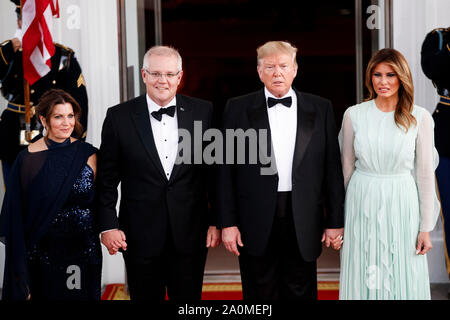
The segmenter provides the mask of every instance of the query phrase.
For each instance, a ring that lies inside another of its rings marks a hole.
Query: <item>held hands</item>
[[[126,238],[124,232],[118,229],[113,229],[115,230],[107,231],[101,234],[101,241],[103,245],[107,248],[110,254],[111,255],[115,255],[121,247],[124,251],[128,248],[127,247]]]
[[[221,242],[221,232],[214,226],[210,226],[207,233],[206,246],[208,248],[213,248],[218,246]]]
[[[230,252],[236,254],[234,255],[239,256],[240,254],[237,247],[238,244],[241,248],[242,247],[244,246],[241,239],[241,235],[238,228],[235,226],[232,227],[222,228],[222,240],[226,249]]]
[[[343,240],[344,228],[340,228],[338,229],[325,229],[324,233],[323,234],[321,242],[325,242],[326,247],[330,247],[330,244],[334,250],[340,250],[342,243],[343,245]]]
[[[430,237],[430,233],[428,232],[420,232],[417,239],[416,252],[416,254],[424,255],[426,253],[432,248],[432,243]]]

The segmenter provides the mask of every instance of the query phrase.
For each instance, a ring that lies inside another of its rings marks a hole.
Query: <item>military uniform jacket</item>
[[[450,98],[450,32],[443,29],[436,29],[427,34],[422,46],[421,55],[421,63],[424,74],[432,80],[437,89],[438,95]],[[436,147],[440,155],[446,157],[450,158],[450,104],[441,101],[437,106],[433,114],[433,118],[435,123],[435,141]],[[442,39],[439,35],[438,30],[442,32]]]

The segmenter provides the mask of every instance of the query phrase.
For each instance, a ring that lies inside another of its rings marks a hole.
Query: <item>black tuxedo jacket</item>
[[[181,253],[193,253],[205,247],[207,229],[211,221],[208,206],[209,167],[202,164],[193,164],[194,144],[192,140],[191,163],[175,164],[169,181],[166,177],[155,145],[145,94],[134,99],[108,109],[102,130],[102,141],[98,155],[99,226],[101,231],[118,228],[124,231],[127,239],[127,253],[132,257],[146,257],[157,256],[161,254],[169,227],[177,250]],[[210,127],[212,116],[212,104],[206,101],[181,95],[176,95],[178,128],[187,129],[193,138],[194,121],[202,121],[202,132]],[[116,213],[116,203],[118,198],[117,185],[121,182],[121,196],[119,217]]]
[[[298,100],[297,129],[292,172],[292,208],[298,246],[305,261],[312,261],[318,258],[322,250],[321,237],[325,228],[340,228],[344,226],[344,188],[336,126],[330,101],[317,96],[295,91]],[[269,167],[260,163],[248,164],[249,156],[247,151],[245,164],[227,164],[219,167],[217,185],[217,204],[219,227],[237,226],[240,230],[244,247],[240,250],[245,250],[250,254],[256,256],[263,255],[268,242],[276,209],[278,175],[261,175],[261,167]],[[265,129],[268,133],[268,143],[270,151],[270,128],[264,90],[259,91],[229,100],[224,112],[223,129]],[[248,148],[248,139],[245,144]]]

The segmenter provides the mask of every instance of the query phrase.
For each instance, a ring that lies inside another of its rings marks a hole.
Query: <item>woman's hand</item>
[[[432,248],[432,244],[430,236],[430,232],[420,232],[417,239],[416,252],[416,254],[420,254],[423,255],[428,252]]]

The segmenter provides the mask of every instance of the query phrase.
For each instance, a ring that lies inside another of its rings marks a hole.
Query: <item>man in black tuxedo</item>
[[[297,72],[296,53],[297,49],[287,42],[271,41],[258,48],[258,74],[265,88],[253,93],[229,100],[225,109],[223,123],[223,132],[240,129],[247,133],[255,129],[258,133],[258,155],[267,154],[262,146],[272,147],[270,154],[271,163],[267,164],[263,156],[253,165],[249,160],[252,156],[251,138],[246,143],[245,155],[239,155],[234,147],[234,159],[228,158],[226,164],[220,166],[217,187],[219,224],[222,229],[222,240],[227,250],[239,256],[244,299],[274,300],[279,299],[317,299],[317,283],[316,260],[321,252],[323,242],[338,250],[343,242],[344,210],[344,188],[337,135],[332,106],[329,100],[295,90],[291,86]],[[225,154],[230,153],[230,145],[235,145],[232,139],[227,139]],[[263,136],[259,135],[264,129],[268,140],[261,144]],[[243,164],[236,164],[236,156],[247,161]],[[266,174],[270,166],[276,168],[276,172]]]
[[[125,262],[131,299],[164,300],[166,292],[170,300],[200,300],[207,247],[214,247],[220,243],[220,233],[213,224],[208,204],[209,188],[211,175],[209,166],[191,161],[180,162],[181,153],[190,151],[193,159],[197,151],[192,144],[192,150],[179,150],[180,132],[184,130],[193,136],[194,121],[201,123],[203,132],[211,127],[212,103],[176,93],[183,74],[181,57],[176,49],[164,46],[157,46],[150,49],[144,57],[142,77],[146,87],[147,94],[110,108],[104,121],[102,132],[102,141],[99,152],[98,181],[100,226],[102,242],[112,255],[122,248]],[[121,197],[119,218],[116,214],[117,188],[121,181]]]

